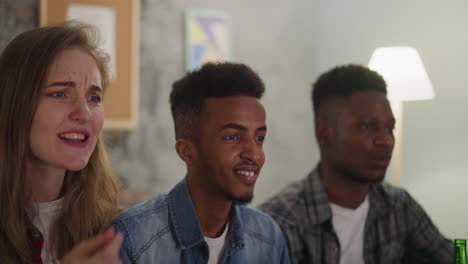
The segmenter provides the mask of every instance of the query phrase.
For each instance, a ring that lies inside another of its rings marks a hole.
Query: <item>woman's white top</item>
[[[52,259],[48,251],[50,243],[49,243],[51,224],[55,219],[59,213],[63,203],[63,197],[59,199],[51,202],[42,202],[34,203],[38,210],[38,214],[32,219],[32,223],[37,230],[41,233],[44,239],[44,243],[42,248],[41,257],[44,264],[53,264]]]

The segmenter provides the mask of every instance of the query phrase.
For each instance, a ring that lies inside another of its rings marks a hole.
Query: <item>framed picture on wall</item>
[[[187,70],[192,70],[198,67],[205,62],[214,61],[226,61],[232,59],[231,48],[231,17],[226,13],[218,10],[200,9],[187,9],[185,16],[186,54],[186,64]]]
[[[69,20],[73,20],[92,25],[99,29],[101,37],[100,48],[104,50],[109,54],[111,59],[110,63],[111,81],[106,91],[104,103],[105,113],[105,119],[104,128],[110,130],[128,130],[136,128],[138,121],[139,61],[139,0],[40,0],[40,26],[54,24]]]

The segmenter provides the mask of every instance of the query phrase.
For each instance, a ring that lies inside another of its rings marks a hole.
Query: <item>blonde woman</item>
[[[119,263],[118,252],[123,237],[112,229],[105,231],[110,225],[112,217],[118,212],[117,188],[101,138],[103,122],[103,93],[108,83],[107,56],[97,49],[95,40],[96,32],[93,28],[74,23],[38,28],[20,34],[6,47],[0,58],[0,263]]]

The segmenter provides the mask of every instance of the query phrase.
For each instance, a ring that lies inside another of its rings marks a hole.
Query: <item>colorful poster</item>
[[[231,22],[230,18],[226,13],[218,11],[210,10],[191,9],[186,12],[186,36],[187,70],[193,70],[206,62],[217,61],[226,61],[231,60],[230,33]]]

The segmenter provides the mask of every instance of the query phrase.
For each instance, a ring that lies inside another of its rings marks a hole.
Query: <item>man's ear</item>
[[[175,146],[176,151],[181,159],[185,162],[187,166],[189,166],[193,164],[195,156],[196,156],[196,150],[194,145],[192,141],[188,139],[184,138],[179,138],[181,139],[177,139]]]
[[[319,116],[315,116],[315,134],[317,141],[320,145],[328,144],[331,131],[329,124],[325,118]]]

